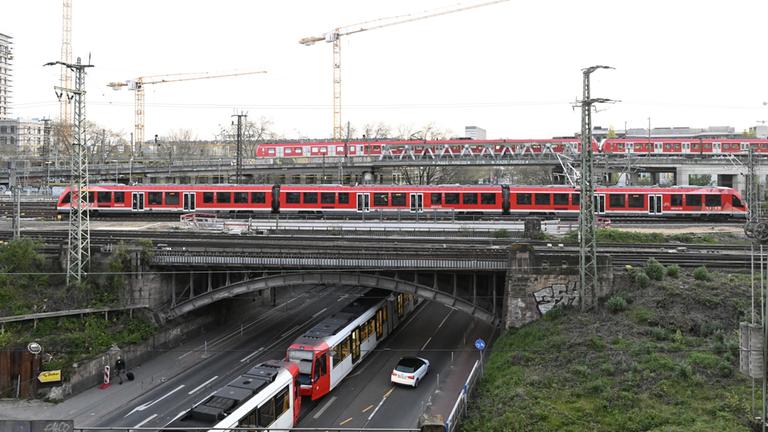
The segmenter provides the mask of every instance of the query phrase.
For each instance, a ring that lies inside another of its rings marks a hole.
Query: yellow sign
[[[41,372],[38,376],[38,380],[42,383],[54,382],[61,381],[61,370],[53,370],[51,371],[45,371]]]

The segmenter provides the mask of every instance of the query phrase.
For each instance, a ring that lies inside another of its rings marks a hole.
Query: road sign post
[[[482,338],[478,338],[475,342],[474,344],[476,349],[480,352],[480,367],[481,375],[485,374],[484,373],[484,365],[483,367],[484,360],[483,356],[484,350],[486,347],[486,343]]]

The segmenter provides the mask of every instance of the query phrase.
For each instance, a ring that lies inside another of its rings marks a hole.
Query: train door
[[[370,212],[370,193],[357,193],[357,212]]]
[[[596,214],[605,214],[605,194],[596,194],[594,197],[595,201],[595,205],[594,209]]]
[[[658,215],[662,214],[662,195],[658,195],[650,194],[649,197],[649,214],[654,215]]]
[[[194,211],[196,207],[196,194],[193,192],[184,192],[183,203],[183,209],[186,211]]]
[[[352,363],[353,365],[359,361],[361,353],[360,328],[358,327],[351,332],[351,349]]]
[[[663,143],[661,142],[654,142],[653,145],[653,152],[656,153],[662,153],[663,151]]]
[[[682,153],[686,154],[690,153],[691,147],[691,146],[690,142],[683,142],[682,145]]]
[[[423,212],[423,193],[410,193],[410,212]]]
[[[312,383],[313,387],[312,396],[312,400],[316,400],[330,391],[329,355],[328,350],[315,354],[313,370],[313,376]]]
[[[385,324],[387,320],[387,316],[386,305],[377,310],[376,315],[376,320],[375,324],[377,337],[378,342],[382,340],[384,336],[384,332]]]
[[[142,192],[132,192],[132,209],[135,211],[143,211],[145,207],[144,204],[144,193]]]
[[[715,153],[721,153],[721,143],[719,142],[713,142],[712,147],[712,152]]]
[[[632,142],[628,142],[627,144],[626,142],[625,151],[627,153],[634,153],[634,143]]]

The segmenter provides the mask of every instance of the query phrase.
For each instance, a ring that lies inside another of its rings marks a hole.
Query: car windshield
[[[406,373],[411,373],[415,372],[418,368],[422,366],[423,362],[421,360],[413,358],[405,358],[400,360],[395,369],[396,371]]]

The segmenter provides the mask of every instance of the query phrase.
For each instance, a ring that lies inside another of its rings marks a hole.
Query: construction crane
[[[459,12],[508,1],[510,0],[494,0],[462,6],[456,6],[446,9],[434,9],[414,14],[394,16],[336,28],[320,36],[311,36],[300,39],[299,43],[307,46],[323,41],[333,44],[333,140],[341,140],[342,136],[341,103],[341,73],[340,38],[348,35],[426,19]]]
[[[145,108],[144,87],[147,85],[176,82],[209,79],[268,73],[263,71],[255,71],[235,72],[219,74],[197,73],[184,73],[148,76],[139,77],[133,80],[118,82],[111,82],[106,85],[114,90],[118,90],[124,87],[135,92],[135,119],[134,142],[141,146],[144,142],[144,128]]]
[[[63,94],[72,89],[72,72],[64,64],[72,64],[72,48],[71,44],[72,34],[72,0],[63,0],[62,15],[62,33],[61,52],[60,59],[61,63],[59,92]],[[71,141],[72,123],[69,97],[60,97],[60,103],[59,123],[62,129],[62,137],[65,141],[64,145],[69,145]]]

